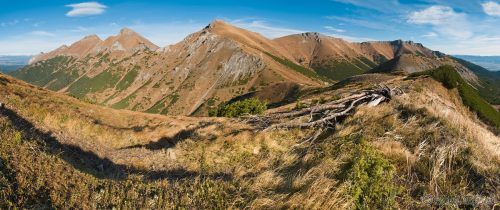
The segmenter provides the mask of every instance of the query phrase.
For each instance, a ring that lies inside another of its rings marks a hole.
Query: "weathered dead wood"
[[[324,125],[328,123],[336,118],[347,115],[350,111],[354,109],[359,102],[364,100],[368,98],[370,98],[366,96],[357,99],[352,102],[348,108],[340,112],[336,113],[330,114],[325,117],[315,121],[304,123],[295,124],[293,123],[282,123],[273,125],[265,129],[266,130],[281,128],[288,128],[286,129],[295,128],[314,127],[320,125]]]
[[[320,112],[327,110],[329,110],[339,108],[343,108],[346,106],[343,104],[324,104],[316,106],[307,108],[300,110],[289,112],[271,114],[267,117],[270,119],[278,119],[292,117],[301,116],[313,113]]]
[[[376,106],[383,102],[391,100],[392,95],[399,95],[404,93],[401,89],[391,89],[385,85],[379,88],[370,90],[365,90],[360,93],[355,94],[337,100],[314,106],[298,110],[286,112],[271,113],[265,116],[251,116],[248,120],[260,126],[264,131],[279,129],[308,128],[316,129],[314,133],[303,141],[298,145],[308,142],[313,142],[327,130],[334,127],[340,120],[354,113],[357,107],[365,104],[371,107]],[[309,116],[307,122],[300,123],[294,122],[283,122],[284,119],[298,119]]]

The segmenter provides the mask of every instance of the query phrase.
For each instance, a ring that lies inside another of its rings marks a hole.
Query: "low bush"
[[[237,117],[245,115],[255,115],[262,114],[267,108],[267,102],[254,98],[250,98],[242,101],[238,101],[230,104],[221,104],[216,108],[209,111],[209,116],[226,117]]]
[[[401,187],[397,185],[394,181],[395,168],[384,156],[371,147],[366,143],[363,142],[355,146],[355,154],[350,171],[349,176],[352,183],[350,191],[357,209],[389,209],[396,205],[396,197],[401,191]]]

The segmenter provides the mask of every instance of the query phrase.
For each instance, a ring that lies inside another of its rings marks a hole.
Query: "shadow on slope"
[[[13,128],[19,131],[25,139],[29,139],[37,142],[44,151],[50,154],[56,155],[68,163],[72,165],[75,169],[102,179],[125,180],[129,174],[137,174],[144,175],[144,180],[149,181],[153,181],[161,179],[177,180],[202,176],[215,179],[232,180],[232,175],[220,173],[207,175],[192,171],[188,171],[184,169],[162,170],[156,171],[136,168],[120,164],[117,164],[106,158],[102,158],[90,151],[83,151],[80,147],[72,145],[64,144],[59,141],[53,136],[51,132],[45,132],[37,128],[30,122],[19,115],[14,111],[8,108],[4,108],[0,110],[0,115],[4,116],[10,121]]]
[[[149,150],[160,150],[164,149],[173,148],[178,143],[183,141],[187,139],[197,139],[201,137],[197,131],[201,129],[206,128],[212,125],[216,125],[218,123],[214,122],[203,122],[198,125],[192,128],[182,130],[177,133],[171,137],[163,137],[158,140],[157,141],[142,145],[134,145],[122,148],[121,149],[144,148],[148,149]]]

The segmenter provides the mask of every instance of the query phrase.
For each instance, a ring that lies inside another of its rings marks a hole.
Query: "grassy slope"
[[[55,80],[58,82],[48,87],[53,90],[58,90],[73,81],[78,75],[75,75],[74,70],[68,68],[72,61],[71,57],[62,56],[58,56],[51,59],[41,62],[40,62],[35,65],[30,65],[16,71],[10,72],[9,74],[17,78],[38,86],[45,86],[51,81]]]
[[[238,127],[239,122],[212,118],[171,118],[109,109],[82,103],[68,97],[33,88],[0,75],[0,88],[7,91],[0,92],[0,100],[15,108],[14,112],[0,113],[0,171],[0,208],[15,206],[22,208],[125,208],[198,208],[210,209],[233,208],[391,208],[414,208],[451,207],[452,203],[440,203],[440,198],[449,201],[466,199],[469,205],[480,206],[480,199],[498,201],[498,160],[482,159],[484,155],[492,155],[477,148],[478,141],[469,136],[463,127],[455,127],[444,119],[433,116],[421,101],[408,102],[422,95],[419,91],[434,93],[445,92],[440,99],[449,101],[449,92],[434,81],[401,81],[392,85],[404,86],[407,99],[397,100],[372,108],[365,107],[336,127],[335,132],[320,139],[314,144],[295,145],[301,142],[307,130],[274,131],[265,133],[249,131]],[[311,96],[302,101],[307,104],[325,96],[336,98],[354,89],[340,89],[325,92],[323,96]],[[225,123],[206,129],[193,129],[194,124]],[[137,161],[150,161],[158,165],[137,167]],[[129,155],[118,159],[105,155],[115,153]],[[47,132],[33,128],[43,126],[54,133],[48,137]],[[106,144],[97,148],[85,148],[86,142],[92,145]],[[72,146],[65,144],[64,139],[74,139]],[[160,155],[176,153],[176,159]],[[96,155],[99,150],[107,150],[103,155]],[[179,120],[189,122],[176,126]],[[482,162],[483,167],[477,166],[475,161]],[[64,133],[64,138],[58,138],[59,133]],[[454,107],[461,113],[461,107]]]
[[[72,159],[70,153],[75,153],[76,149],[71,150],[66,146],[54,144],[47,144],[42,137],[30,133],[25,130],[18,130],[4,117],[0,117],[0,138],[2,142],[0,146],[0,208],[7,209],[18,207],[32,209],[65,209],[69,208],[84,209],[105,209],[109,208],[132,209],[144,208],[157,209],[199,208],[210,209],[220,209],[228,206],[229,197],[237,192],[237,187],[233,182],[206,177],[199,177],[191,179],[144,181],[138,176],[133,176],[123,179],[102,179],[74,167],[68,160]],[[95,174],[100,173],[96,168],[90,168]]]
[[[105,90],[105,89],[114,87],[116,83],[120,80],[120,76],[117,72],[112,69],[107,69],[96,76],[92,78],[85,76],[82,77],[71,85],[68,89],[69,94],[77,98],[84,98],[88,92],[100,92]]]
[[[478,89],[480,95],[487,100],[490,104],[500,105],[500,72],[492,72],[480,66],[464,60],[457,58],[453,58],[460,63],[474,72],[479,78],[481,82],[481,86]]]
[[[274,60],[283,65],[312,79],[323,80],[325,80],[326,79],[322,77],[315,72],[310,69],[304,67],[293,62],[289,60],[278,57],[268,52],[263,52]]]
[[[485,100],[481,97],[479,93],[460,76],[452,66],[443,66],[438,69],[417,73],[410,76],[429,75],[439,81],[443,83],[444,86],[450,89],[457,88],[460,94],[465,105],[469,107],[479,115],[483,119],[484,119],[492,124],[497,127],[500,127],[500,113],[496,110]]]
[[[352,76],[359,75],[364,73],[377,65],[363,57],[360,58],[356,58],[350,61],[340,61],[334,60],[328,61],[324,63],[313,63],[312,68],[320,75],[336,81],[339,81]]]

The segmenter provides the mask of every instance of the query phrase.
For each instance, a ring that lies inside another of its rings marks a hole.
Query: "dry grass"
[[[64,204],[78,208],[161,208],[165,207],[206,208],[269,208],[340,209],[353,208],[358,201],[352,197],[352,189],[359,185],[349,174],[362,141],[375,151],[367,156],[395,167],[394,186],[401,186],[405,189],[395,196],[395,208],[425,208],[438,207],[432,201],[422,202],[426,195],[440,198],[461,198],[474,195],[476,208],[481,206],[479,199],[498,201],[498,176],[500,166],[498,160],[498,139],[462,105],[456,93],[447,90],[432,80],[405,81],[391,78],[386,84],[402,87],[407,94],[375,108],[363,107],[336,127],[336,131],[313,144],[297,145],[310,130],[279,130],[268,132],[254,132],[250,126],[236,120],[216,118],[169,117],[117,110],[86,104],[65,96],[32,88],[27,88],[26,84],[13,81],[6,85],[1,85],[0,101],[6,101],[11,108],[42,131],[50,131],[57,141],[89,152],[112,163],[130,169],[125,177],[114,179],[106,175],[106,167],[82,165],[76,160],[51,153],[47,150],[51,146],[32,142],[44,142],[35,136],[24,136],[20,144],[1,144],[0,155],[10,169],[1,172],[17,172],[13,177],[20,182],[21,189],[31,193],[21,195],[26,199],[43,199],[34,195],[41,190],[48,193],[52,206],[59,207]],[[369,85],[360,84],[310,95],[303,99],[306,103],[323,98],[329,99]],[[5,117],[0,122],[3,138],[13,142],[19,129],[12,126]],[[13,195],[12,188],[6,188],[0,195]],[[26,201],[17,201],[17,206],[32,207]],[[285,110],[295,105],[280,107]],[[445,203],[452,207],[456,203]],[[34,180],[29,177],[41,177]]]
[[[467,108],[462,105],[458,94],[454,91],[448,91],[439,84],[431,79],[422,79],[422,81],[415,81],[415,82],[427,84],[423,88],[422,93],[418,93],[412,92],[404,97],[398,98],[398,102],[404,105],[409,106],[413,105],[417,109],[424,109],[430,113],[434,117],[441,119],[452,129],[456,130],[462,136],[473,141],[473,143],[477,150],[477,155],[487,159],[481,161],[489,162],[493,161],[498,163],[500,160],[500,137],[489,131],[485,125],[479,121],[475,115],[470,112]],[[488,154],[487,157],[482,154]]]

